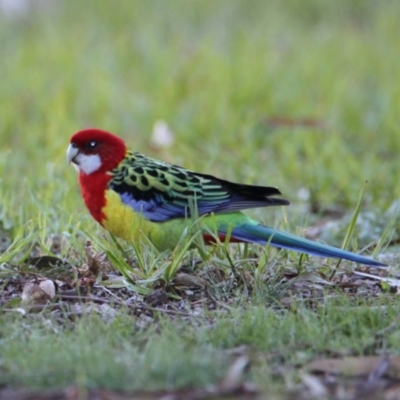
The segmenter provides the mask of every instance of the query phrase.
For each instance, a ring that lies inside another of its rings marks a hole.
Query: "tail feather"
[[[344,259],[369,266],[378,267],[386,267],[386,264],[376,261],[371,258],[363,256],[357,254],[297,236],[288,233],[282,232],[272,228],[258,224],[245,224],[241,226],[234,228],[231,234],[232,239],[248,242],[258,243],[263,245],[269,243],[273,246],[286,249],[293,250],[313,255],[332,258]]]

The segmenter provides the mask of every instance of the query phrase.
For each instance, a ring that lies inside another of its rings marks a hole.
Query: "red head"
[[[125,156],[127,149],[126,145],[122,139],[108,132],[99,129],[91,128],[79,131],[71,137],[70,144],[67,151],[67,157],[68,161],[73,163],[75,168],[82,174],[89,175],[95,172],[106,172],[111,170],[116,167]]]
[[[126,155],[127,148],[123,140],[112,134],[99,129],[89,128],[76,133],[71,137],[70,144],[67,151],[67,158],[79,172],[79,181],[83,198],[87,207],[92,215],[98,222],[102,223],[106,217],[103,213],[103,208],[106,204],[106,199],[105,195],[111,175],[107,173],[116,167]]]

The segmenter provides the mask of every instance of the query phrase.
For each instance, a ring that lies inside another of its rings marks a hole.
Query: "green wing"
[[[199,215],[211,213],[226,213],[249,208],[282,205],[290,204],[287,200],[270,197],[281,194],[279,190],[273,187],[267,187],[239,184],[227,181],[208,175],[196,173],[175,165],[155,160],[136,152],[130,152],[120,165],[112,171],[113,177],[110,182],[109,187],[120,195],[122,202],[131,207],[136,211],[142,213],[148,220],[161,222],[174,218],[180,218],[190,216],[190,207],[195,200],[197,207],[197,211]]]

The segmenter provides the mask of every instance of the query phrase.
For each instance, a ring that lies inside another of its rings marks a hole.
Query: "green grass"
[[[116,267],[125,271],[127,287],[147,294],[161,282],[171,289],[172,300],[182,295],[172,284],[179,264],[192,265],[199,255],[176,250],[174,254],[158,254],[152,249],[140,250],[137,262],[129,244],[114,241],[91,219],[80,198],[76,174],[66,161],[65,154],[70,135],[83,127],[98,126],[122,136],[133,149],[202,172],[241,182],[278,186],[293,206],[283,210],[259,209],[249,213],[265,223],[298,233],[321,217],[310,213],[311,204],[321,212],[335,206],[352,215],[364,183],[368,180],[361,205],[360,220],[349,241],[349,249],[357,250],[384,236],[378,248],[395,255],[395,251],[384,249],[389,238],[398,236],[396,220],[387,210],[400,195],[400,143],[398,136],[400,96],[398,58],[398,24],[400,8],[398,1],[271,1],[241,0],[217,1],[151,0],[89,1],[68,0],[40,9],[33,8],[24,18],[6,18],[0,14],[0,41],[2,45],[0,105],[0,248],[8,248],[0,256],[0,300],[6,297],[10,277],[51,274],[25,265],[28,255],[53,254],[54,237],[62,238],[61,250],[55,252],[69,263],[70,268],[50,272],[72,282],[84,260],[84,240],[91,237],[96,249],[106,251]],[[390,332],[380,342],[373,335],[397,318],[400,306],[396,297],[384,292],[367,297],[325,287],[310,298],[285,280],[287,273],[317,271],[326,280],[337,262],[322,264],[319,258],[303,259],[296,254],[252,247],[226,250],[223,245],[204,251],[198,269],[188,272],[207,281],[209,291],[221,307],[216,311],[203,310],[198,317],[182,318],[161,316],[141,325],[128,311],[121,311],[111,323],[90,315],[70,322],[63,312],[23,316],[0,310],[0,386],[40,389],[76,385],[88,388],[102,387],[129,390],[160,388],[169,389],[215,383],[224,377],[233,357],[226,351],[242,344],[249,346],[252,366],[244,379],[257,383],[263,390],[284,391],[300,380],[297,368],[318,355],[399,353],[398,334]],[[164,119],[175,134],[173,147],[156,151],[149,140],[155,121]],[[323,240],[340,246],[346,234],[346,221],[324,235]],[[289,378],[275,379],[275,366],[286,367]],[[281,299],[292,298],[290,310],[282,306]],[[307,201],[298,194],[305,189],[311,194]],[[130,276],[128,260],[136,268]]]
[[[65,386],[73,382],[89,388],[102,386],[108,388],[142,389],[148,387],[154,389],[206,384],[222,374],[227,359],[221,350],[217,355],[210,346],[200,342],[194,347],[189,336],[194,335],[194,328],[185,326],[186,333],[182,326],[176,327],[168,321],[160,321],[161,333],[157,333],[154,325],[147,330],[139,328],[133,319],[124,313],[111,323],[106,323],[96,316],[89,316],[73,324],[62,325],[55,319],[29,318],[26,328],[15,332],[10,323],[16,321],[5,318],[3,322],[9,325],[3,332],[3,356],[6,362],[2,364],[3,371],[0,384],[41,388]],[[203,371],[196,376],[192,375],[192,370]],[[21,358],[20,351],[31,356]],[[58,334],[61,329],[63,334]]]
[[[361,301],[356,306],[345,300],[331,301],[313,311],[301,305],[294,311],[266,309],[259,303],[244,310],[235,310],[230,313],[194,318],[190,321],[171,320],[164,317],[149,321],[141,318],[135,319],[123,312],[112,321],[106,322],[96,315],[90,315],[70,323],[62,315],[18,317],[1,316],[2,349],[0,385],[38,389],[67,386],[74,382],[79,386],[90,388],[101,387],[112,389],[122,388],[126,390],[151,389],[167,389],[207,385],[223,378],[234,356],[229,350],[245,345],[252,364],[246,378],[255,382],[265,390],[279,387],[277,383],[272,383],[274,368],[282,362],[287,371],[295,372],[295,367],[323,354],[350,355],[383,354],[398,348],[398,332],[386,334],[385,341],[377,340],[374,334],[388,325],[397,317],[400,307],[398,303],[389,305],[389,298],[373,302]]]

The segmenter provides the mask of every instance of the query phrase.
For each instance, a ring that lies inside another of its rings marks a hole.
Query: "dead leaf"
[[[302,381],[303,383],[309,391],[311,396],[315,398],[323,398],[328,396],[328,392],[327,389],[321,380],[314,376],[309,374],[304,374],[302,377]]]
[[[238,387],[242,384],[243,373],[249,364],[249,358],[246,354],[238,357],[230,367],[223,381],[220,386],[222,390],[231,391]]]
[[[184,273],[178,273],[174,279],[173,281],[173,285],[175,286],[194,287],[198,287],[202,288],[206,286],[206,281],[201,278],[197,276]]]
[[[315,360],[306,365],[305,368],[308,372],[330,374],[341,374],[349,376],[370,376],[381,364],[386,358],[380,356],[364,356],[362,357],[347,357],[339,359],[323,359]],[[389,365],[386,372],[392,377],[400,378],[400,356],[387,358]]]
[[[319,284],[323,285],[334,286],[335,284],[320,277],[314,273],[309,272],[311,273],[307,273],[299,275],[287,281],[296,286],[300,285],[300,287],[302,283],[307,283],[311,282],[315,284]]]
[[[85,247],[85,252],[87,259],[87,263],[81,268],[87,267],[88,271],[90,271],[95,277],[101,272],[105,272],[111,270],[111,264],[108,259],[107,255],[103,252],[99,252],[95,249],[94,249],[90,240],[86,240]]]
[[[57,292],[57,286],[53,280],[47,279],[36,279],[25,284],[21,295],[22,305],[25,307],[29,307],[38,305],[42,305],[46,304],[50,302],[54,299]]]
[[[391,286],[393,287],[400,288],[400,279],[391,278],[378,276],[379,275],[373,275],[371,274],[358,271],[357,271],[352,272],[356,275],[371,279],[380,281],[386,283]]]

